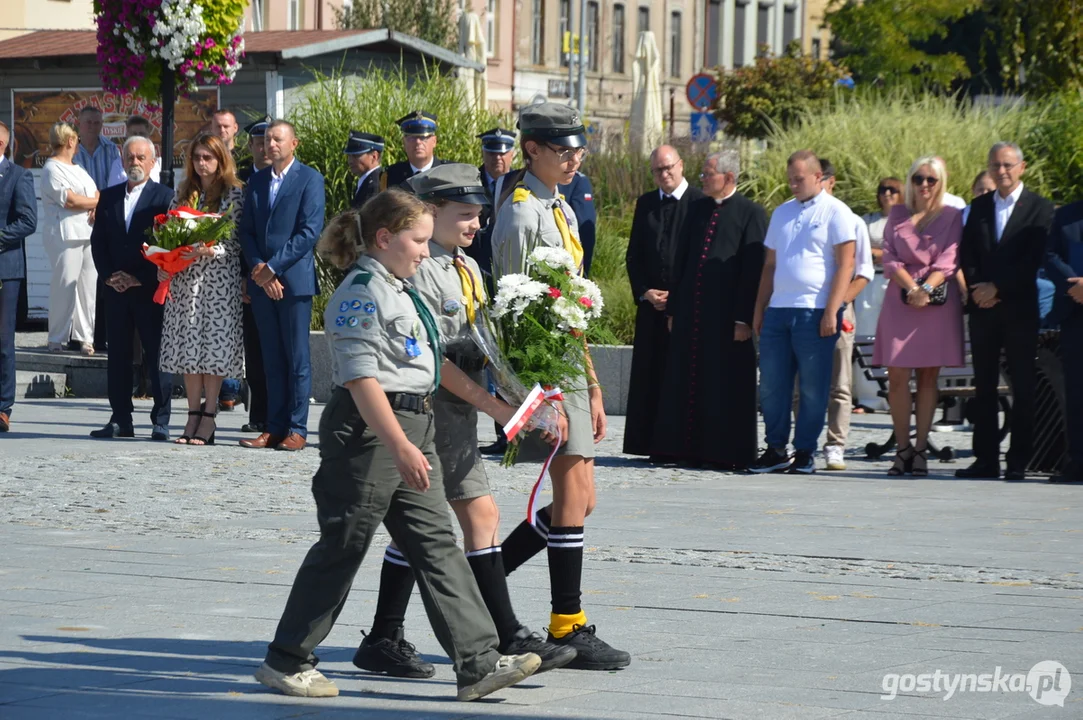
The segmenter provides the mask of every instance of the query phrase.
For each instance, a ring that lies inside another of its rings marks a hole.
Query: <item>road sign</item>
[[[718,131],[718,121],[712,113],[706,112],[694,112],[690,114],[692,139],[696,142],[712,142]]]
[[[704,110],[711,106],[717,98],[717,84],[713,75],[706,73],[699,73],[691,78],[686,87],[686,96],[692,107],[696,110]]]

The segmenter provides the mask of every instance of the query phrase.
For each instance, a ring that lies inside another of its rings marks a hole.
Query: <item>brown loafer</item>
[[[0,413],[0,432],[8,432],[10,428],[10,421],[8,415],[4,413]]]
[[[300,451],[306,446],[306,438],[296,433],[291,433],[274,448],[281,451]]]
[[[264,432],[254,439],[244,439],[238,442],[242,447],[259,449],[274,448],[280,444],[284,439],[280,436],[273,435],[270,433]]]

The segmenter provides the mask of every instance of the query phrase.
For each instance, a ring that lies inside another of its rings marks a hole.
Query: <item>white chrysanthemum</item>
[[[600,318],[604,306],[604,300],[599,287],[593,281],[580,277],[576,276],[571,279],[571,286],[577,295],[576,299],[591,318]],[[583,297],[589,299],[589,307],[580,301]]]
[[[564,270],[573,272],[577,270],[577,266],[571,254],[562,248],[538,247],[530,253],[529,258],[530,262],[537,264],[543,264],[554,270]]]
[[[548,292],[548,286],[544,283],[533,280],[526,275],[516,274],[502,276],[498,282],[498,290],[492,306],[492,313],[495,318],[499,318],[511,313],[517,321],[529,306]]]
[[[568,331],[574,330],[585,331],[588,325],[587,309],[573,299],[563,296],[554,301],[552,305],[552,313],[558,317],[558,326],[561,330]]]

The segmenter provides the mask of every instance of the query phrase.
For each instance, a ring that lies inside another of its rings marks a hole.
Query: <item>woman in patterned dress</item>
[[[197,246],[188,253],[197,259],[191,266],[171,277],[169,298],[165,303],[160,365],[160,371],[183,375],[189,409],[184,434],[175,441],[179,444],[214,445],[219,392],[226,377],[240,377],[243,368],[242,295],[239,242],[235,232],[229,239],[210,246]],[[232,158],[219,138],[211,135],[200,135],[189,146],[186,161],[186,178],[176,193],[172,207],[186,206],[205,212],[222,213],[236,222],[240,216],[243,193]],[[159,270],[159,279],[166,280],[170,276]]]

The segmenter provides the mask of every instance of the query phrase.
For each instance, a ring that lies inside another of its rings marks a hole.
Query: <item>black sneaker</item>
[[[789,474],[815,474],[816,470],[813,452],[797,450],[795,454],[794,459],[786,471]]]
[[[759,474],[776,472],[790,467],[791,459],[784,449],[780,451],[774,448],[768,447],[753,465],[748,468],[749,472]]]
[[[376,673],[383,673],[394,677],[417,678],[432,678],[435,673],[435,667],[430,663],[424,662],[417,653],[414,645],[404,640],[404,632],[401,627],[396,630],[394,638],[375,638],[362,632],[364,638],[353,658],[353,664],[360,669]]]
[[[577,652],[575,648],[567,645],[559,645],[543,640],[539,634],[531,632],[526,626],[521,626],[512,639],[498,648],[501,655],[520,655],[528,653],[533,653],[539,656],[543,662],[535,674],[566,666],[576,658]]]
[[[601,670],[614,670],[630,665],[631,659],[630,654],[616,649],[597,637],[595,625],[583,626],[577,624],[573,626],[573,631],[562,638],[554,638],[550,633],[547,638],[548,642],[556,645],[574,648],[578,654],[566,667],[570,669]]]

